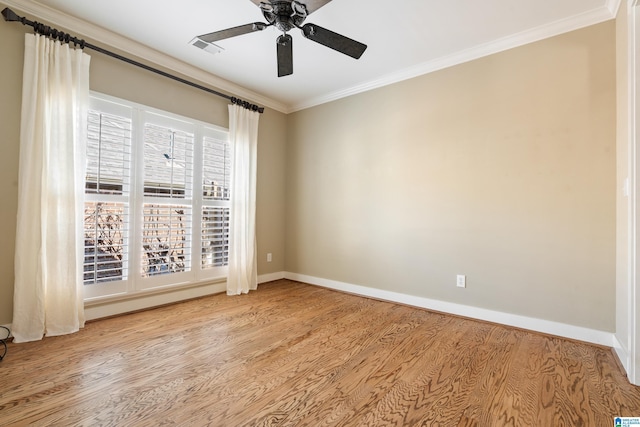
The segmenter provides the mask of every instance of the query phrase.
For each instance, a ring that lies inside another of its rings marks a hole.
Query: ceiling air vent
[[[219,53],[224,50],[223,48],[213,43],[210,43],[205,41],[198,37],[196,37],[190,41],[189,44],[204,50],[210,53],[215,54]]]

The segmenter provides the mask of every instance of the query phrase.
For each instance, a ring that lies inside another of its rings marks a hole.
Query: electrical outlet
[[[466,276],[464,275],[457,275],[457,287],[465,288],[466,286]]]
[[[272,253],[267,253],[267,262],[272,262]]]

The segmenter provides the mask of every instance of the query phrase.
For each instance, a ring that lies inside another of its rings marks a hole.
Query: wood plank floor
[[[259,291],[240,297],[218,295],[138,313],[92,322],[79,333],[26,344],[9,344],[8,356],[0,364],[0,425],[185,426],[612,426],[614,416],[640,416],[640,389],[629,384],[610,349],[345,294],[284,280],[260,286]]]

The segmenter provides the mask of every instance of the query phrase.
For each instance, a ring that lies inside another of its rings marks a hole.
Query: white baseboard
[[[285,278],[332,289],[372,298],[399,303],[445,313],[491,322],[552,335],[591,343],[614,348],[614,333],[602,331],[540,319],[534,318],[448,302],[383,290],[331,280],[289,272],[285,272]]]
[[[629,368],[630,360],[629,354],[626,348],[625,348],[614,334],[613,339],[613,348],[625,371],[625,372],[629,372]]]
[[[258,277],[258,284],[260,284],[278,280],[286,278],[285,277],[285,272],[282,271],[278,272],[260,275]]]

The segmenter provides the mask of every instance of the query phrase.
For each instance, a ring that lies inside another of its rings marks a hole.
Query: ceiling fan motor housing
[[[271,0],[271,1],[261,3],[261,9],[266,20],[280,30],[285,33],[295,27],[299,27],[305,21],[307,14],[305,5],[295,0]]]

